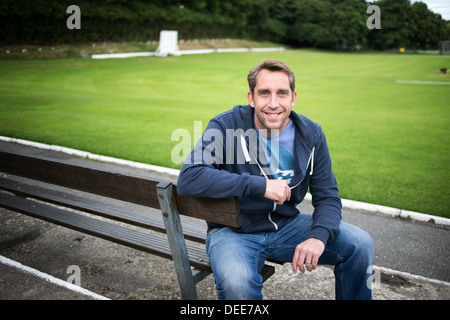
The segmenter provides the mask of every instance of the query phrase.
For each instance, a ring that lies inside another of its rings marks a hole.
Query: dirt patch
[[[387,274],[382,273],[381,276],[381,282],[387,285],[392,286],[399,287],[412,286],[413,284],[405,278],[401,276],[397,275]]]

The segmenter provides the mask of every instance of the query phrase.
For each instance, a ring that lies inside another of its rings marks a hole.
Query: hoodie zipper
[[[250,150],[245,147],[248,147],[245,138],[241,134],[241,142],[242,150],[244,154],[245,159],[248,164],[251,160],[249,153],[249,151],[251,155],[255,160],[260,170],[267,180],[269,180],[269,179],[262,168],[257,159],[251,150]],[[309,172],[310,177],[313,174],[314,158],[315,147],[313,147],[309,157],[306,169],[311,165],[310,174]],[[273,210],[268,213],[268,219],[274,226],[276,232],[278,229],[278,225],[273,221],[271,217],[271,213],[275,211],[276,209],[277,204],[274,202]],[[296,187],[301,184],[306,176],[301,180],[301,181],[294,186],[290,187],[290,189],[294,189]]]

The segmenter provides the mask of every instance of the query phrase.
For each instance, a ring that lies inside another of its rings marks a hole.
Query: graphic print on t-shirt
[[[281,179],[286,180],[287,184],[289,184],[294,176],[294,165],[293,148],[295,132],[295,127],[291,121],[285,129],[277,136],[273,138],[265,135],[260,131],[259,136],[260,147],[265,153],[267,166],[263,168],[267,176],[271,179]]]
[[[274,147],[272,143],[269,140],[266,146],[266,155],[269,163],[266,169],[266,173],[270,179],[281,179],[285,180],[289,184],[294,176],[294,171],[293,169],[294,165],[294,161],[292,156],[289,151],[280,145]],[[274,149],[278,151],[273,152]]]

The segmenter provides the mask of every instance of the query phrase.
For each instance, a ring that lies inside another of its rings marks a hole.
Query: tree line
[[[408,0],[383,0],[368,2],[364,0],[99,0],[95,1],[85,0],[0,0],[0,44],[59,44],[108,41],[158,40],[160,30],[178,30],[180,39],[235,38],[272,41],[298,47],[314,47],[328,49],[350,49],[356,46],[379,50],[383,50],[403,47],[417,49],[436,49],[441,40],[450,40],[450,24],[439,15],[431,12],[423,2],[412,3]],[[81,13],[81,30],[69,30],[65,24],[70,15],[65,9],[72,4],[78,5]],[[380,9],[381,29],[369,29],[365,23],[370,16],[367,10],[369,4],[377,5]]]

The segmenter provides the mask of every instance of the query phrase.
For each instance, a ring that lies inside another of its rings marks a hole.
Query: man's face
[[[255,87],[253,95],[250,91],[247,96],[249,104],[255,109],[255,123],[258,130],[265,129],[269,130],[268,133],[270,136],[270,130],[277,129],[281,132],[287,125],[290,120],[289,116],[292,108],[296,102],[297,92],[291,92],[288,75],[280,71],[274,72],[264,69],[258,73],[256,86]]]

